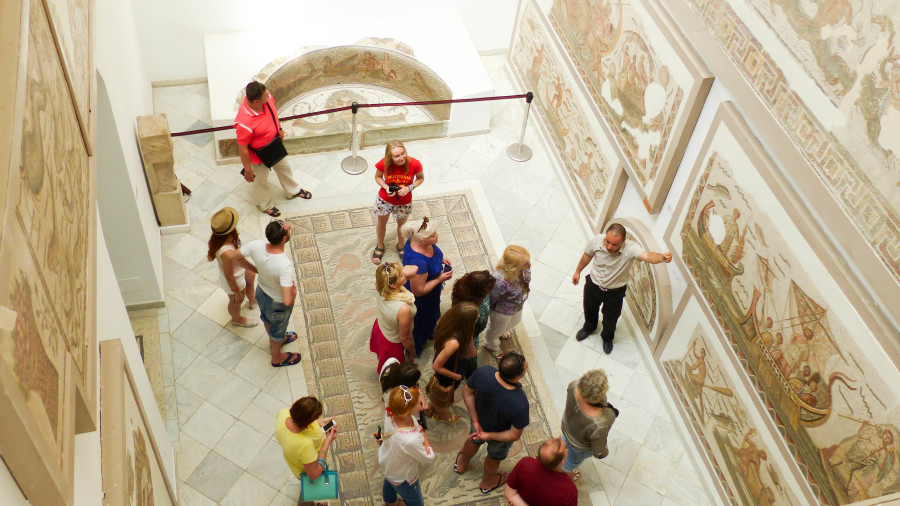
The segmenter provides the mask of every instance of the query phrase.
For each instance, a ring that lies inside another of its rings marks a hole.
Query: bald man
[[[577,506],[578,491],[571,478],[562,469],[568,450],[564,441],[560,438],[551,438],[544,442],[539,449],[539,458],[526,457],[519,461],[509,475],[504,491],[504,496],[511,506]]]

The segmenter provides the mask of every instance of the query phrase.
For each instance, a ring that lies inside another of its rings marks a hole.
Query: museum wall
[[[900,414],[898,357],[896,212],[898,188],[891,132],[895,133],[897,68],[891,47],[900,8],[874,1],[848,10],[842,2],[798,3],[755,0],[606,1],[520,0],[507,59],[508,69],[517,86],[535,93],[535,126],[556,155],[553,161],[574,207],[580,210],[585,228],[598,232],[611,220],[622,220],[638,242],[671,251],[675,260],[664,268],[633,274],[625,318],[651,367],[651,372],[713,498],[725,504],[848,504],[900,500],[900,467],[895,456]]]
[[[98,197],[105,229],[110,240],[108,246],[127,306],[158,303],[163,301],[163,284],[161,238],[135,137],[135,118],[153,113],[152,94],[138,40],[134,13],[131,3],[112,0],[95,0],[94,61],[97,71],[98,116],[97,143],[100,167],[97,172],[110,177],[98,177]]]
[[[213,0],[182,2],[175,0],[152,2],[134,0],[133,4],[142,54],[150,82],[159,83],[206,77],[207,73],[203,35],[208,34],[255,30],[264,22],[276,31],[297,31],[307,24],[339,24],[339,20],[345,16],[355,21],[371,19],[372,32],[366,36],[402,38],[391,25],[391,17],[409,18],[421,13],[432,15],[441,8],[457,11],[470,34],[478,52],[494,52],[507,46],[516,0],[496,0],[489,2],[479,2],[472,0],[447,0],[439,2],[417,2],[409,0],[389,0],[378,2],[359,0],[338,0],[327,4],[314,2],[297,2],[282,0],[267,0],[253,4],[253,14],[245,2],[238,0],[217,1]],[[300,48],[288,48],[288,52]]]

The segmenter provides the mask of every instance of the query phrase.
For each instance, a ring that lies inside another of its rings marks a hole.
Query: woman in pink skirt
[[[404,287],[408,277],[415,273],[416,268],[412,266],[405,267],[398,262],[380,264],[376,270],[376,298],[379,314],[373,326],[370,339],[370,351],[375,352],[378,358],[377,370],[381,371],[383,364],[390,358],[396,358],[399,362],[413,361],[416,357],[412,334],[413,320],[416,312],[415,298],[411,292]]]

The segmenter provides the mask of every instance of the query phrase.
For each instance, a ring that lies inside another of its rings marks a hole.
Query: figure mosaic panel
[[[534,104],[545,121],[547,133],[561,159],[565,175],[573,194],[593,227],[602,226],[610,212],[617,204],[626,181],[622,173],[622,164],[613,147],[599,125],[595,125],[587,114],[584,104],[570,84],[571,80],[560,64],[561,59],[557,54],[546,32],[546,26],[540,19],[540,14],[529,0],[520,6],[520,10],[524,9],[516,26],[509,58],[512,65],[527,88],[535,94]]]
[[[104,341],[101,347],[102,363],[102,409],[105,416],[101,426],[102,450],[102,464],[106,470],[103,475],[104,503],[113,506],[161,506],[178,504],[173,491],[166,478],[163,464],[145,416],[145,412],[124,355],[121,343],[117,340]]]
[[[33,255],[38,274],[31,281],[41,283],[51,303],[53,317],[64,331],[60,334],[73,358],[80,382],[84,384],[89,367],[90,340],[87,335],[89,242],[91,221],[94,217],[91,201],[89,159],[47,18],[37,0],[31,7],[26,93],[18,187],[15,215],[26,235],[24,242],[14,244]]]
[[[798,227],[808,227],[776,193],[770,182],[774,169],[729,103],[719,110],[689,181],[688,191],[668,235],[674,251],[678,252],[718,319],[779,428],[824,504],[843,504],[900,492],[900,463],[895,445],[900,408],[896,394],[897,370],[880,351],[876,338],[845,299],[840,288],[817,258],[817,248],[805,241]],[[856,458],[868,447],[870,458]]]
[[[661,207],[712,81],[712,76],[680,36],[677,29],[672,29],[667,17],[655,2],[649,0],[625,2],[610,0],[554,0],[550,13],[553,25],[606,124],[614,134],[617,143],[625,157],[629,175],[638,184],[648,201],[648,206],[655,212]]]
[[[664,372],[700,443],[700,450],[715,470],[715,475],[731,505],[799,505],[804,503],[796,494],[796,485],[783,470],[786,464],[762,417],[758,414],[748,393],[733,381],[738,373],[725,357],[728,352],[719,341],[711,324],[705,317],[696,300],[692,297],[676,326],[661,357]]]
[[[46,2],[68,77],[70,81],[78,115],[86,139],[90,136],[91,101],[94,70],[93,71],[90,50],[92,38],[91,7],[91,0],[46,0]]]
[[[900,281],[900,162],[900,136],[896,135],[900,119],[900,72],[895,49],[896,27],[900,19],[900,6],[895,2],[863,2],[844,0],[801,2],[794,0],[753,1],[748,3],[733,0],[687,0],[731,61],[773,116],[883,264],[895,283]]]

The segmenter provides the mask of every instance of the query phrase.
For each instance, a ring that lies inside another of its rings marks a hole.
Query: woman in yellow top
[[[283,455],[293,474],[299,478],[300,474],[305,472],[310,480],[314,480],[320,476],[324,470],[318,459],[324,459],[332,442],[336,439],[337,430],[336,425],[326,432],[321,428],[335,417],[321,418],[323,407],[321,401],[309,395],[298,400],[288,409],[283,409],[278,413],[276,422],[275,437],[283,449]]]

